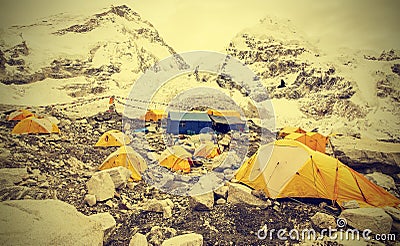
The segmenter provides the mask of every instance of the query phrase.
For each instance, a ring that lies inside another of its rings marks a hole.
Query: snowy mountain
[[[357,132],[365,136],[386,141],[400,141],[400,113],[398,109],[400,88],[399,66],[400,60],[399,53],[395,51],[384,51],[380,54],[372,51],[343,50],[334,56],[328,55],[311,44],[295,29],[289,21],[266,18],[258,24],[239,33],[230,43],[226,49],[228,54],[239,59],[250,67],[258,76],[262,83],[266,86],[273,103],[278,127],[286,125],[300,125],[307,128],[319,127],[322,131],[343,133],[348,136]],[[282,79],[287,87],[278,88]]]
[[[125,5],[114,6],[89,14],[59,13],[22,25],[16,25],[3,29],[0,37],[0,78],[3,103],[32,103],[32,100],[27,100],[27,94],[31,99],[46,90],[54,99],[42,99],[38,104],[54,103],[56,101],[67,101],[74,97],[98,95],[104,93],[110,94],[114,90],[127,90],[146,69],[157,61],[176,53],[172,47],[165,43],[151,23],[142,19],[140,15]],[[23,86],[17,85],[30,84]]]

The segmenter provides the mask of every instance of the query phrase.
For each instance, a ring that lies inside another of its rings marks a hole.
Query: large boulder
[[[252,190],[252,189],[246,186],[236,183],[229,183],[228,197],[227,202],[231,204],[245,204],[253,206],[263,207],[263,208],[267,207],[267,203],[251,194]]]
[[[115,186],[113,181],[109,173],[105,172],[96,172],[87,183],[88,194],[96,196],[96,200],[99,201],[103,201],[109,199],[113,197],[115,192]]]
[[[200,234],[192,233],[188,233],[190,234],[187,234],[176,236],[166,240],[162,243],[162,246],[202,246],[203,244],[203,236]]]
[[[0,235],[0,244],[3,245],[103,245],[103,236],[104,232],[101,224],[78,212],[75,207],[59,200],[16,200],[12,201],[0,202],[0,227],[2,231]]]
[[[387,214],[384,209],[378,208],[358,208],[356,209],[349,209],[345,210],[341,213],[340,217],[346,219],[347,223],[351,226],[359,230],[364,230],[368,229],[372,231],[372,233],[377,234],[388,234],[391,229],[393,220],[390,215]]]
[[[334,151],[335,155],[341,162],[345,163],[351,167],[368,166],[368,165],[383,164],[399,167],[400,165],[400,152],[396,143],[386,143],[364,139],[360,139],[345,137],[336,137],[330,139],[334,147]]]
[[[109,174],[115,186],[115,188],[119,188],[126,185],[132,173],[130,170],[124,167],[120,166],[112,168],[103,170],[98,173],[100,173],[104,172]]]
[[[378,172],[374,172],[370,174],[366,174],[365,177],[374,183],[388,190],[394,190],[396,189],[396,185],[394,179],[388,175]]]
[[[0,187],[11,186],[12,186],[22,181],[24,177],[28,176],[27,168],[3,168],[1,169],[0,170]]]
[[[336,223],[336,219],[331,215],[319,212],[316,213],[316,214],[311,217],[311,220],[314,225],[321,229],[336,228],[337,224]]]
[[[194,210],[203,211],[212,210],[214,205],[214,194],[212,191],[210,192],[199,195],[190,196],[189,199],[189,206]]]

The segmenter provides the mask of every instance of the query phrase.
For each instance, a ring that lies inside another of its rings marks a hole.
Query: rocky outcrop
[[[58,200],[25,200],[21,201],[8,201],[0,203],[0,214],[2,219],[0,222],[2,230],[0,237],[0,245],[54,245],[58,244],[71,245],[103,245],[103,237],[104,233],[102,224],[78,212],[73,206]]]
[[[331,139],[332,144],[334,147],[334,155],[342,162],[349,166],[354,168],[361,167],[367,167],[378,166],[376,165],[391,167],[392,172],[400,169],[400,152],[396,150],[395,144],[383,143],[378,143],[365,140],[363,141],[353,138],[336,137]]]
[[[190,207],[194,210],[203,211],[208,210],[212,210],[214,205],[214,194],[211,190],[210,192],[189,197],[189,203]]]
[[[317,212],[313,217],[312,215],[311,220],[314,225],[321,229],[325,229],[332,228],[332,229],[336,228],[337,224],[336,223],[336,219],[331,215],[319,212]]]
[[[396,185],[393,178],[389,176],[379,172],[374,172],[372,173],[364,175],[371,181],[376,184],[386,189],[387,190],[394,190],[396,189]]]
[[[109,173],[105,172],[97,172],[99,173],[95,173],[87,183],[88,194],[93,195],[96,197],[96,201],[103,201],[112,198],[114,195],[115,190],[115,186],[111,177]]]
[[[245,186],[240,184],[234,183],[229,183],[228,197],[227,202],[231,204],[245,204],[264,208],[268,206],[266,202],[258,198],[251,193],[251,188]]]
[[[383,209],[379,208],[360,208],[356,209],[349,209],[345,210],[341,213],[340,217],[346,219],[347,223],[351,226],[359,230],[366,230],[366,229],[370,230],[375,234],[387,234],[391,231],[393,219]]]
[[[120,167],[116,167],[108,169],[107,169],[100,171],[100,173],[104,172],[109,174],[114,184],[115,188],[119,188],[126,185],[132,173],[129,169],[125,168],[126,167],[118,166]]]
[[[89,218],[93,221],[95,221],[99,223],[104,234],[103,235],[103,241],[106,242],[107,240],[114,231],[116,228],[116,222],[112,215],[111,214],[107,212],[108,213],[101,213],[90,215]]]

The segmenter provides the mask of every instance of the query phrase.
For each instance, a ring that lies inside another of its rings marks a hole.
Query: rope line
[[[81,99],[70,102],[62,103],[56,103],[44,105],[40,105],[34,106],[26,104],[17,105],[13,104],[1,104],[3,105],[11,107],[15,107],[16,106],[22,108],[35,108],[44,109],[49,107],[51,108],[55,107],[66,110],[75,107],[81,106],[100,100],[111,98],[113,96],[98,96],[100,97],[96,97],[87,99]],[[120,104],[127,107],[147,110],[147,107],[137,105],[128,103],[129,102],[141,103],[146,104],[154,104],[166,106],[178,106],[176,105],[172,105],[168,103],[162,102],[144,100],[119,96],[115,96],[115,101]]]

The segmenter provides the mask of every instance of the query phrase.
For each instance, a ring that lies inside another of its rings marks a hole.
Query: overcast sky
[[[319,42],[321,46],[339,46],[378,49],[400,48],[400,1],[394,0],[351,0],[317,1],[319,0],[283,1],[251,0],[201,0],[196,1],[180,0],[147,0],[145,1],[134,1],[133,7],[145,18],[150,20],[157,28],[167,42],[180,51],[204,49],[219,50],[226,46],[234,35],[241,30],[254,24],[267,15],[288,19],[303,32],[314,42]]]
[[[238,32],[257,23],[261,19],[268,15],[291,20],[293,24],[313,42],[318,42],[319,47],[351,47],[378,50],[394,48],[400,49],[400,0],[342,0],[326,1],[310,0],[294,1],[244,0],[139,0],[131,1],[121,0],[115,1],[105,0],[85,1],[71,0],[67,1],[53,0],[0,0],[0,25],[5,26],[12,24],[26,24],[31,20],[63,12],[82,13],[90,9],[104,7],[112,3],[118,4],[126,3],[139,13],[142,17],[152,22],[164,39],[179,52],[193,50],[214,50],[221,51]]]

